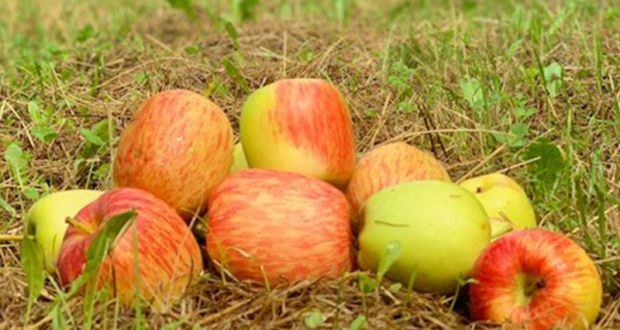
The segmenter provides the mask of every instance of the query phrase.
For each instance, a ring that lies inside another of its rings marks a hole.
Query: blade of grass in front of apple
[[[378,266],[378,270],[377,274],[378,276],[377,281],[380,283],[385,275],[395,262],[399,259],[402,254],[402,247],[401,243],[397,241],[393,241],[388,244],[385,248],[381,259]]]
[[[92,284],[87,287],[84,299],[85,329],[92,329],[93,314],[96,297],[97,288],[95,282],[90,280],[99,276],[101,266],[105,258],[108,254],[113,244],[116,240],[132,222],[137,215],[137,211],[131,210],[114,216],[108,220],[104,227],[97,235],[88,248],[86,253],[87,257],[86,268],[75,283],[77,283],[76,286],[72,285],[71,290],[71,294],[76,292],[86,283],[91,282]]]
[[[95,276],[108,253],[113,243],[117,237],[137,215],[137,211],[131,210],[126,212],[116,215],[109,220],[101,231],[97,235],[88,248],[86,254],[87,260],[85,269],[77,280],[72,283],[68,296],[72,296],[78,292],[83,285]]]
[[[28,286],[28,298],[27,307],[24,324],[28,324],[28,323],[33,302],[37,300],[43,289],[45,281],[45,275],[43,267],[43,252],[30,236],[25,236],[22,242],[22,267],[25,273]]]

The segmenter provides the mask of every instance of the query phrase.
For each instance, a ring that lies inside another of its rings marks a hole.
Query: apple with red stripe
[[[327,183],[295,173],[264,169],[250,169],[241,171],[227,178],[213,192],[209,201],[209,215],[207,235],[207,248],[209,256],[218,265],[225,268],[238,279],[262,282],[266,280],[271,284],[324,277],[333,278],[351,270],[353,259],[348,203],[343,193]]]
[[[471,311],[474,319],[501,322],[510,322],[518,326],[540,330],[562,326],[572,329],[584,329],[595,323],[602,300],[602,283],[594,263],[583,249],[573,241],[561,234],[545,230],[534,229],[515,231],[502,236],[488,247],[480,256],[471,275],[475,281],[470,288]]]
[[[364,154],[355,168],[350,182],[347,189],[347,196],[351,204],[354,215],[358,214],[363,205],[371,196],[385,188],[405,183],[423,180],[451,181],[450,176],[440,162],[431,155],[415,147],[403,142],[396,142],[377,147]]]
[[[243,106],[240,119],[240,134],[246,158],[250,168],[265,168],[295,172],[329,182],[340,188],[344,188],[352,175],[355,163],[355,145],[349,109],[343,96],[332,84],[320,79],[284,79],[259,89],[252,93]]]
[[[132,305],[135,293],[135,287],[138,282],[142,298],[153,303],[154,307],[160,308],[180,297],[190,282],[196,280],[203,268],[201,251],[187,224],[172,208],[152,194],[142,190],[130,188],[117,188],[106,193],[84,208],[75,216],[67,230],[59,253],[57,265],[61,283],[65,287],[78,278],[87,263],[86,252],[95,237],[112,217],[133,209],[138,213],[136,219],[117,239],[109,254],[104,260],[101,267],[101,274],[97,282],[98,289],[107,286],[113,287],[122,305]],[[139,264],[139,279],[135,275],[136,257]],[[134,236],[137,229],[137,253]]]
[[[114,180],[117,187],[131,187],[149,191],[170,205],[188,221],[196,214],[201,214],[205,211],[208,197],[213,188],[229,174],[233,159],[233,138],[231,125],[223,111],[216,105],[201,95],[185,90],[170,90],[151,96],[134,114],[132,120],[121,136],[114,166]]]

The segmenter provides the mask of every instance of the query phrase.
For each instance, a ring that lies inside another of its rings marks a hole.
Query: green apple
[[[236,144],[235,143],[233,150],[233,165],[232,163],[230,174],[233,174],[238,172],[249,168],[242,144],[240,142]]]
[[[481,176],[467,180],[461,183],[461,186],[474,194],[484,207],[491,221],[492,237],[495,238],[513,229],[521,229],[536,228],[537,224],[535,214],[529,198],[517,182],[504,174],[496,173]]]
[[[387,278],[406,284],[413,278],[413,290],[446,294],[453,293],[456,288],[458,279],[465,279],[470,273],[478,256],[490,242],[491,234],[489,219],[483,207],[473,194],[454,183],[443,181],[425,180],[389,187],[373,195],[362,210],[362,227],[359,239],[360,252],[358,258],[360,269],[376,271],[385,248],[392,242],[399,242],[402,247],[402,253],[386,274]]]
[[[81,209],[92,202],[105,192],[90,190],[70,190],[66,191],[52,193],[42,198],[30,207],[25,217],[27,234],[34,236],[34,241],[42,248],[45,266],[46,270],[51,274],[56,274],[56,261],[65,232],[68,226],[66,222],[66,218],[75,216]]]

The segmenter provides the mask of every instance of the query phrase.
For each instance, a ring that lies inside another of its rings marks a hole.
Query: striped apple
[[[123,305],[131,305],[134,300],[135,289],[138,284],[143,299],[152,303],[155,307],[160,308],[180,297],[192,280],[196,280],[203,268],[202,258],[200,249],[188,226],[175,210],[152,194],[142,190],[130,188],[117,188],[106,193],[84,208],[76,215],[74,221],[77,225],[68,227],[60,251],[57,264],[61,284],[67,286],[79,277],[86,264],[86,251],[96,236],[113,216],[133,209],[137,212],[137,218],[117,239],[109,254],[104,260],[101,267],[101,274],[96,284],[100,288],[110,286]],[[135,277],[137,264],[139,277]]]
[[[209,195],[213,188],[229,174],[233,159],[233,138],[231,125],[226,116],[217,105],[197,94],[186,90],[170,90],[153,96],[140,106],[134,115],[132,120],[121,136],[114,166],[114,180],[117,187],[131,187],[149,191],[170,205],[188,222],[194,215],[204,213]]]
[[[295,173],[264,169],[250,169],[241,171],[227,178],[213,192],[209,201],[209,218],[207,234],[207,249],[210,257],[218,265],[228,270],[238,279],[262,282],[267,279],[271,284],[324,277],[337,277],[351,269],[353,260],[348,204],[343,193],[327,183]]]
[[[265,168],[295,172],[319,179],[333,184],[340,188],[344,188],[351,177],[355,163],[355,145],[349,109],[344,98],[334,86],[324,80],[314,79],[284,79],[263,87],[251,94],[243,106],[240,121],[241,139],[248,163],[251,168]]]
[[[595,265],[583,248],[562,234],[540,229],[514,231],[502,236],[490,245],[481,255],[475,265],[472,276],[475,280],[470,289],[471,312],[474,319],[501,322],[509,322],[519,327],[536,330],[554,329],[559,326],[563,329],[586,329],[595,322],[602,302],[602,283]]]
[[[423,180],[451,181],[450,176],[440,162],[431,155],[415,147],[402,142],[396,142],[377,147],[364,154],[355,168],[347,190],[347,196],[351,204],[354,216],[359,214],[360,210],[368,198],[385,188],[405,183]]]

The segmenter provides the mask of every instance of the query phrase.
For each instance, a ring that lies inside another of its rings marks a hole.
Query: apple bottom
[[[505,235],[492,244],[481,256],[476,265],[472,276],[477,282],[470,287],[472,315],[475,320],[490,320],[500,322],[508,322],[531,329],[549,329],[559,325],[564,325],[574,329],[583,329],[595,321],[602,299],[602,284],[594,264],[583,249],[569,239],[560,234],[542,230],[521,230]]]

